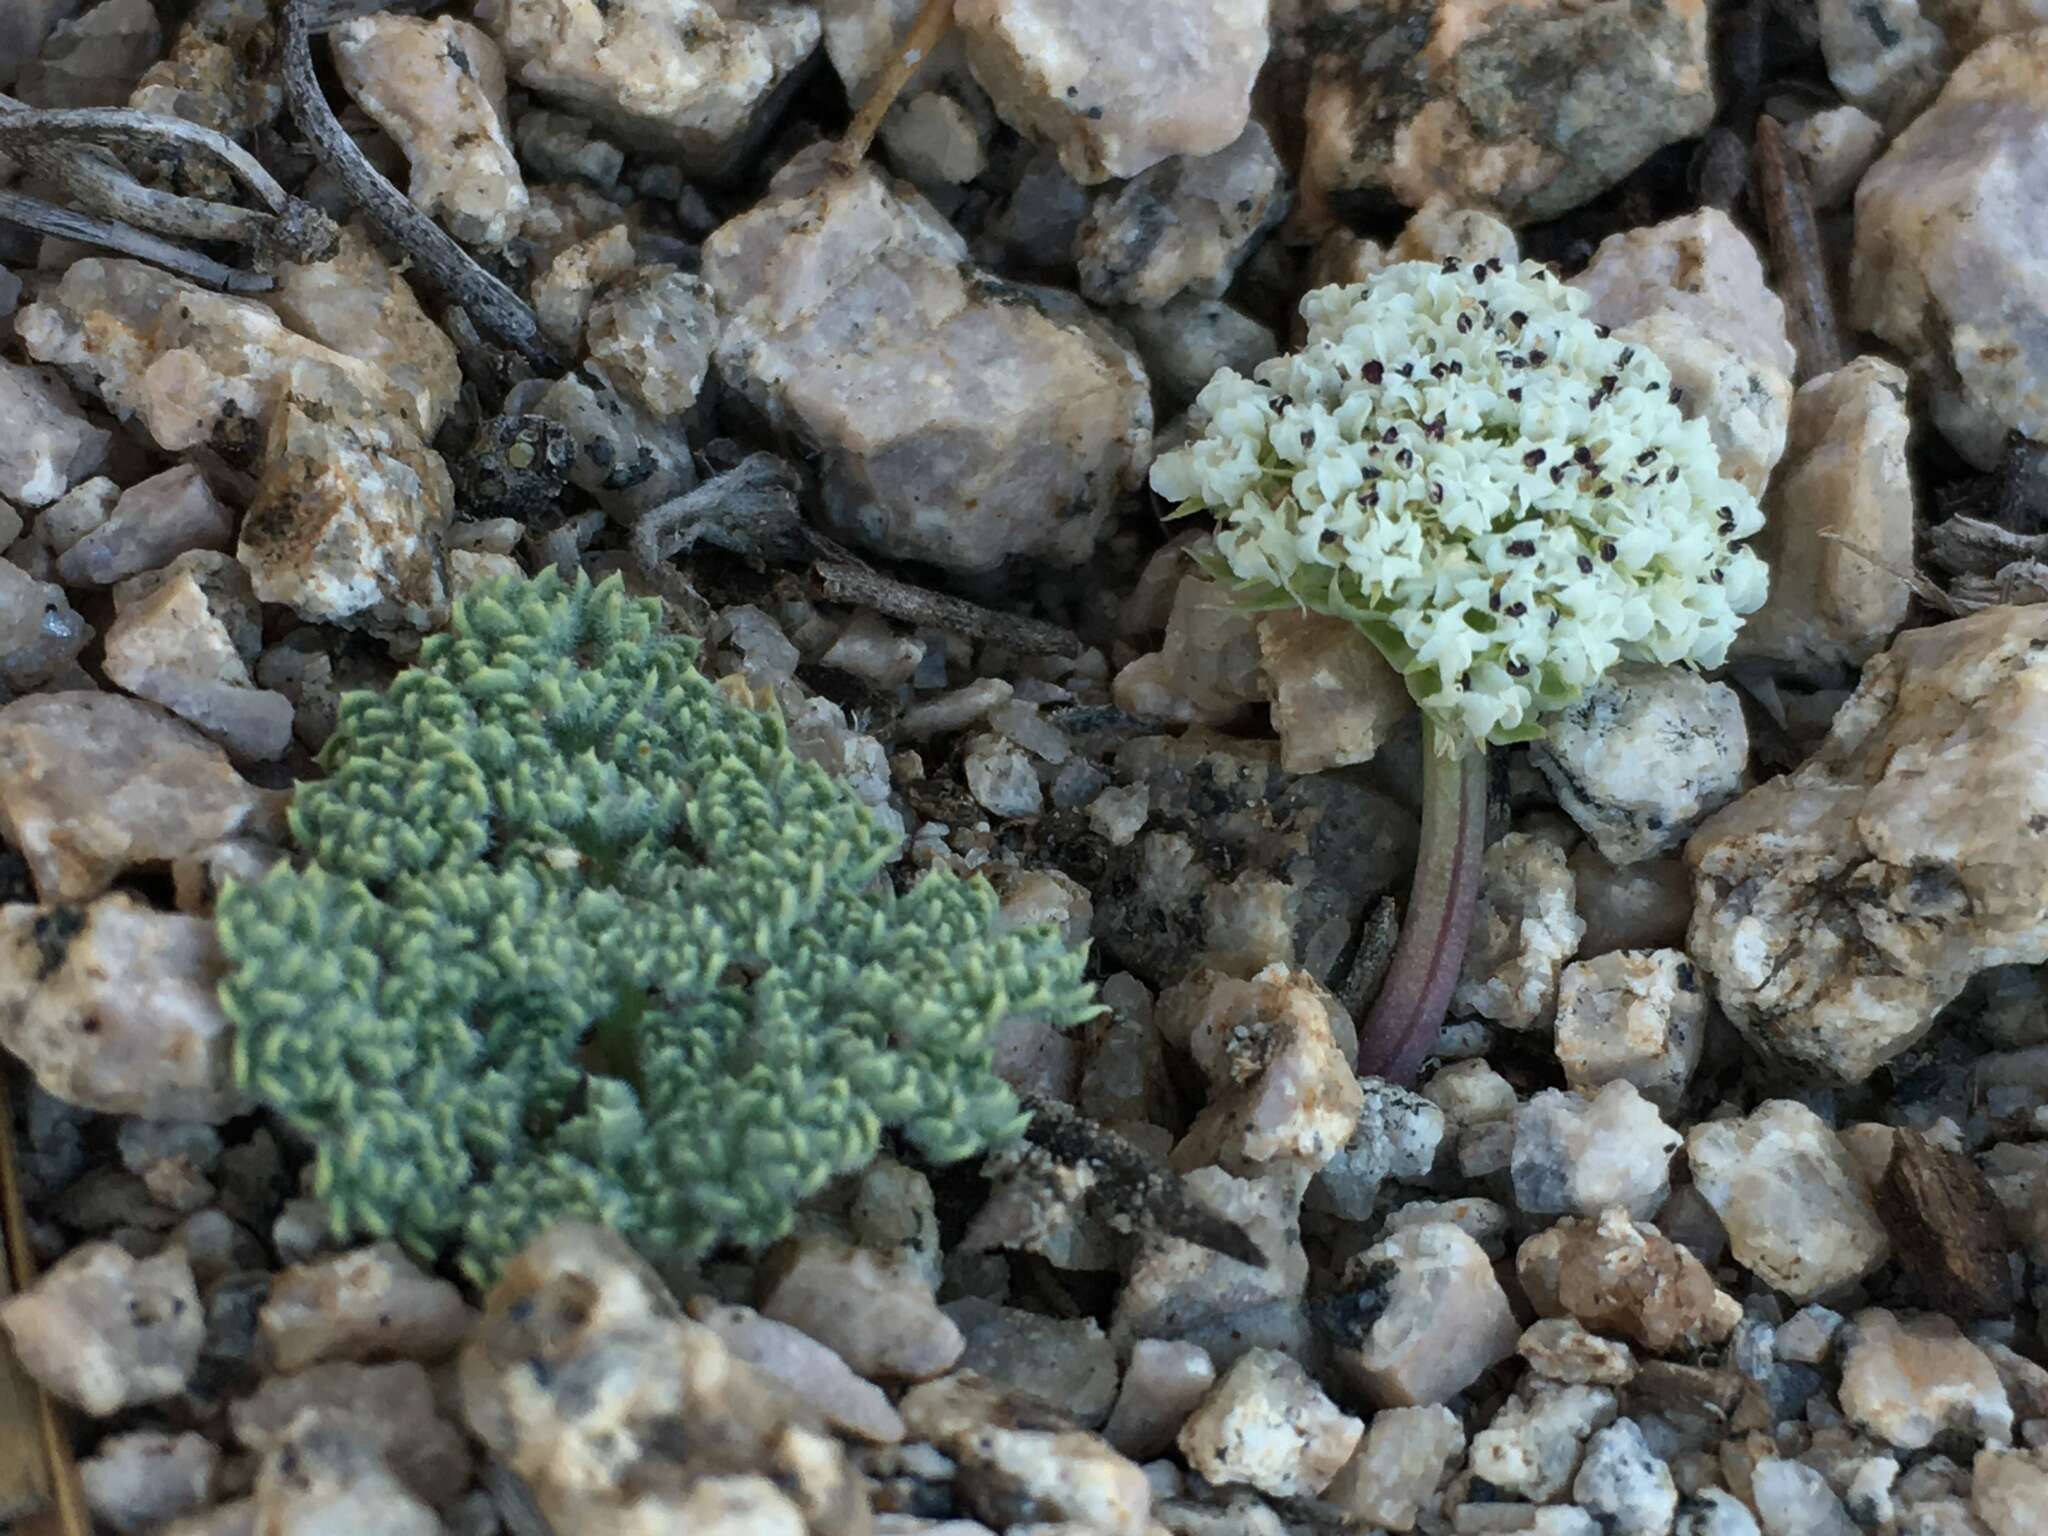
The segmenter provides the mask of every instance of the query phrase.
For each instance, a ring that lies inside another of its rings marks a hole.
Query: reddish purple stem
[[[1452,754],[1441,751],[1436,725],[1426,724],[1421,841],[1417,869],[1396,950],[1377,999],[1360,1032],[1359,1074],[1410,1085],[1440,1043],[1441,1027],[1463,965],[1483,870],[1488,779],[1487,755],[1484,746]]]

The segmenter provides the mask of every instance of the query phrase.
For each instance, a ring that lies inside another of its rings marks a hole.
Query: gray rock
[[[203,1508],[209,1502],[221,1451],[200,1434],[138,1431],[105,1438],[77,1468],[93,1520],[125,1536],[156,1531],[168,1522]]]
[[[30,356],[61,366],[76,386],[94,389],[109,408],[171,454],[210,440],[239,459],[258,458],[281,405],[288,401],[322,419],[375,421],[394,434],[416,435],[415,399],[377,365],[345,354],[292,331],[270,308],[253,300],[215,293],[149,264],[122,258],[90,256],[72,262],[16,319],[16,329]],[[133,569],[163,564],[167,554]]]
[[[1820,44],[1829,78],[1843,98],[1897,128],[1905,125],[1935,94],[1955,60],[1933,7],[1916,0],[1818,0],[1816,11]]]
[[[1686,1145],[1695,1185],[1725,1225],[1735,1259],[1771,1286],[1802,1302],[1869,1276],[1890,1257],[1890,1242],[1856,1168],[1835,1132],[1809,1108],[1792,1100],[1771,1100],[1743,1119],[1701,1122],[1692,1128]]]
[[[247,1450],[263,1456],[286,1449],[311,1421],[348,1428],[380,1456],[389,1472],[427,1504],[444,1511],[452,1507],[471,1484],[472,1457],[463,1433],[439,1414],[434,1387],[424,1367],[411,1360],[377,1365],[331,1362],[267,1378],[254,1392],[231,1405],[230,1420],[236,1440]]]
[[[51,29],[70,18],[79,7],[79,0],[20,0],[0,12],[0,89],[12,90],[18,70],[36,60]]]
[[[191,549],[227,549],[233,535],[234,519],[195,466],[181,464],[123,490],[109,517],[66,549],[58,560],[58,572],[64,581],[76,585],[109,586],[125,578],[160,567]]]
[[[47,506],[94,472],[105,461],[111,434],[89,423],[62,379],[52,371],[0,361],[0,495],[27,508]]]
[[[443,16],[430,21],[389,12],[348,18],[330,32],[332,55],[344,89],[401,148],[412,171],[408,197],[460,240],[472,246],[498,247],[516,233],[529,201],[508,136],[503,62],[489,37],[465,20]]]
[[[716,1334],[734,1356],[789,1387],[840,1430],[880,1445],[901,1442],[905,1432],[901,1417],[880,1388],[858,1376],[834,1351],[793,1326],[765,1317],[745,1306],[717,1304],[704,1297],[690,1300],[689,1314]]]
[[[1146,1239],[1129,1265],[1112,1315],[1111,1336],[1123,1355],[1141,1338],[1176,1340],[1202,1346],[1217,1368],[1226,1369],[1250,1348],[1263,1346],[1299,1356],[1309,1348],[1310,1330],[1304,1299],[1309,1264],[1300,1236],[1298,1213],[1305,1175],[1295,1172],[1272,1173],[1261,1179],[1237,1179],[1217,1168],[1204,1168],[1184,1177],[1195,1196],[1244,1228],[1266,1257],[1265,1267],[1255,1268],[1206,1248],[1171,1238]]]
[[[207,1202],[214,1192],[206,1176],[215,1167],[221,1148],[220,1134],[204,1123],[124,1118],[116,1138],[123,1167],[140,1176],[158,1203],[181,1212],[191,1212]]]
[[[1123,1454],[1141,1462],[1156,1458],[1171,1448],[1182,1424],[1215,1384],[1215,1369],[1204,1349],[1186,1341],[1145,1338],[1134,1342],[1117,1397],[1102,1434],[1110,1445]]]
[[[1669,1193],[1668,1163],[1683,1141],[1680,1133],[1665,1124],[1654,1106],[1628,1081],[1616,1079],[1593,1093],[1569,1093],[1546,1089],[1523,1104],[1516,1115],[1511,1171],[1517,1204],[1527,1213],[1596,1215],[1610,1207],[1621,1206],[1640,1219],[1652,1217]]]
[[[453,485],[439,457],[420,442],[403,414],[376,418],[327,416],[288,401],[280,407],[266,441],[259,484],[240,529],[236,552],[262,602],[282,604],[309,621],[344,624],[379,631],[419,631],[434,628],[446,617],[447,589],[441,540],[453,515]]]
[[[1018,1392],[1058,1406],[1084,1428],[1101,1427],[1117,1398],[1118,1376],[1115,1350],[1098,1325],[1089,1318],[1059,1319],[971,1298],[949,1302],[941,1310],[962,1332],[966,1346],[957,1363],[1006,1390]]]
[[[1528,1384],[1507,1399],[1489,1424],[1472,1438],[1470,1465],[1472,1473],[1510,1497],[1545,1503],[1558,1497],[1570,1484],[1585,1441],[1597,1430],[1616,1421],[1616,1394],[1603,1386],[1546,1384],[1538,1382]]]
[[[49,31],[39,54],[32,55],[22,69],[16,90],[32,106],[55,108],[121,106],[145,67],[160,55],[162,40],[161,26],[149,0],[104,0]]]
[[[1278,768],[1279,746],[1191,731],[1180,737],[1144,737],[1120,747],[1115,760],[1120,781],[1150,792],[1146,828],[1126,846],[1112,851],[1105,877],[1096,887],[1096,939],[1113,960],[1154,985],[1176,981],[1204,965],[1245,977],[1273,963],[1302,969],[1326,987],[1367,906],[1412,871],[1414,820],[1412,814],[1351,773],[1290,776]]]
[[[1993,1361],[1948,1318],[1935,1314],[1901,1316],[1882,1308],[1868,1308],[1851,1318],[1842,1364],[1841,1407],[1852,1425],[1904,1452],[1923,1450],[1941,1436],[1997,1445],[2010,1441],[2015,1413]]]
[[[1430,1173],[1444,1134],[1445,1115],[1438,1106],[1416,1094],[1378,1078],[1360,1079],[1363,1105],[1351,1137],[1310,1186],[1306,1202],[1308,1209],[1329,1212],[1351,1221],[1365,1221],[1371,1218],[1381,1185],[1389,1179],[1422,1179]]]
[[[1866,356],[1804,383],[1793,398],[1786,455],[1773,478],[1765,506],[1765,523],[1752,546],[1770,567],[1770,592],[1763,608],[1746,619],[1731,654],[1771,661],[1804,677],[1824,682],[1841,665],[1858,666],[1884,647],[1906,618],[1913,594],[1895,573],[1913,562],[1916,517],[1907,453],[1910,424],[1906,372],[1882,358]]]
[[[1700,1058],[1707,1030],[1707,998],[1697,970],[1681,950],[1616,950],[1565,967],[1560,979],[1555,1050],[1571,1087],[1588,1091],[1616,1081],[1628,1081],[1665,1112],[1675,1112]]]
[[[969,739],[962,769],[970,792],[987,811],[1008,817],[1035,816],[1043,807],[1042,789],[1029,756],[1020,746],[1001,736],[984,733]]]
[[[1761,1536],[1755,1517],[1735,1496],[1716,1486],[1702,1489],[1680,1514],[1676,1527],[1676,1536]]]
[[[1753,1500],[1764,1536],[1856,1536],[1858,1529],[1821,1473],[1797,1461],[1768,1457],[1756,1463],[1753,1474]]]
[[[0,558],[0,687],[23,693],[51,680],[69,666],[94,636],[95,630],[71,605],[63,589],[53,583],[38,580],[10,561]]]
[[[1543,1030],[1553,1018],[1561,969],[1576,951],[1585,926],[1576,913],[1575,882],[1561,847],[1547,838],[1512,831],[1486,849],[1483,879],[1460,978],[1452,998],[1452,1012],[1459,1017],[1477,1016],[1518,1031]]]
[[[1709,814],[1732,800],[1742,790],[1747,770],[1748,738],[1738,696],[1727,684],[1707,681],[1688,671],[1627,663],[1614,669],[1575,703],[1554,715],[1546,738],[1531,749],[1531,758],[1557,795],[1559,803],[1610,861],[1624,866],[1677,848]]]
[[[1467,1436],[1457,1416],[1444,1406],[1382,1409],[1372,1417],[1368,1433],[1355,1454],[1324,1493],[1324,1499],[1366,1526],[1404,1532],[1414,1529],[1423,1513],[1435,1506],[1442,1483],[1464,1453]]]
[[[666,265],[636,267],[611,283],[592,304],[584,330],[589,357],[614,387],[656,416],[678,416],[694,405],[707,374],[718,337],[718,319],[709,289],[701,279]]]
[[[1592,1436],[1572,1487],[1572,1498],[1614,1536],[1664,1536],[1672,1530],[1679,1495],[1667,1464],[1652,1452],[1635,1420],[1624,1417]]]
[[[1707,422],[1722,473],[1760,496],[1786,445],[1795,356],[1785,328],[1783,306],[1772,289],[1756,247],[1724,212],[1710,208],[1608,237],[1571,285],[1589,297],[1588,319],[1611,327],[1622,341],[1648,347],[1669,369],[1684,415]]]
[[[162,585],[180,578],[188,578],[198,586],[212,615],[227,629],[235,654],[253,667],[263,648],[263,615],[248,574],[230,553],[211,550],[193,550],[179,555],[164,566],[121,580],[112,590],[117,614],[153,595]]]
[[[1402,1407],[1444,1402],[1470,1386],[1486,1371],[1515,1352],[1519,1331],[1505,1293],[1483,1248],[1460,1228],[1443,1221],[1396,1231],[1349,1262],[1344,1277],[1345,1310],[1357,1320],[1341,1325],[1334,1360],[1349,1382],[1377,1407]]]
[[[738,14],[708,0],[620,0],[602,13],[588,12],[569,0],[513,0],[496,11],[495,31],[513,79],[540,97],[598,123],[626,144],[679,160],[690,174],[716,176],[732,166],[773,122],[775,107],[820,40],[820,19],[812,6],[768,2]]]
[[[733,1536],[756,1532],[865,1530],[869,1503],[860,1480],[812,1407],[729,1351],[712,1330],[683,1317],[651,1269],[614,1235],[593,1226],[565,1223],[549,1230],[506,1264],[459,1362],[460,1391],[469,1426],[483,1444],[531,1489],[539,1514],[559,1536],[601,1536],[620,1531],[703,1531]]]
[[[1355,1073],[1357,1034],[1351,1017],[1338,1000],[1304,973],[1272,965],[1245,982],[1207,971],[1162,997],[1159,1018],[1162,1034],[1187,1050],[1211,1081],[1211,1098],[1172,1153],[1171,1165],[1181,1173],[1212,1165],[1251,1177],[1278,1169],[1315,1175],[1347,1145],[1356,1127],[1363,1097]]]
[[[234,1085],[231,1060],[232,1027],[220,1009],[215,986],[225,967],[211,921],[149,911],[122,893],[87,906],[0,906],[0,1041],[25,1061],[48,1093],[106,1112],[218,1123],[244,1111],[247,1103]]]
[[[132,867],[175,860],[233,835],[266,831],[273,821],[277,796],[253,788],[234,771],[221,749],[156,706],[112,695],[64,693],[29,696],[0,707],[0,827],[25,859],[44,900],[74,902],[93,897]]]
[[[171,1398],[184,1388],[198,1363],[205,1323],[187,1261],[176,1248],[142,1262],[112,1243],[98,1242],[76,1248],[26,1291],[0,1303],[0,1322],[25,1370],[51,1394],[93,1416],[104,1417],[130,1406]]]
[[[1192,1468],[1211,1484],[1246,1483],[1273,1497],[1311,1497],[1321,1494],[1351,1457],[1363,1433],[1363,1421],[1342,1413],[1296,1361],[1273,1350],[1253,1349],[1235,1363],[1183,1425],[1176,1442]]]
[[[122,495],[122,488],[109,476],[96,476],[78,483],[42,510],[35,520],[35,536],[52,557],[61,557],[81,539],[105,523]]]
[[[1071,1521],[1100,1536],[1148,1536],[1152,1493],[1143,1470],[1095,1436],[1074,1428],[1058,1410],[999,1392],[970,1372],[959,1372],[911,1389],[900,1404],[911,1435],[930,1442],[960,1465],[955,1484],[965,1509],[999,1531],[1031,1522]]]
[[[1264,126],[1254,121],[1232,145],[1211,155],[1173,157],[1097,197],[1077,234],[1076,257],[1082,294],[1095,304],[1155,309],[1185,291],[1218,298],[1227,288],[1252,244],[1287,212],[1285,171]]]
[[[1223,301],[1183,292],[1157,308],[1124,310],[1116,318],[1133,340],[1159,397],[1162,416],[1185,408],[1221,368],[1228,367],[1248,377],[1255,366],[1281,353],[1278,335],[1269,327]]]
[[[1086,560],[1116,499],[1138,482],[1150,449],[1151,407],[1141,363],[1070,296],[1001,284],[967,266],[964,242],[920,199],[894,193],[869,171],[851,178],[826,176],[822,147],[785,167],[763,202],[719,230],[705,245],[703,270],[727,323],[716,354],[721,373],[779,428],[818,455],[824,516],[833,532],[886,554],[966,572],[990,570],[1017,556],[1072,566]],[[849,354],[845,338],[858,334],[864,343]]]

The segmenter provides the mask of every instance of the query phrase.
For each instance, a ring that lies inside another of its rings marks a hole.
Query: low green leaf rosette
[[[459,600],[450,626],[384,694],[349,694],[321,759],[328,776],[298,789],[289,819],[303,862],[226,890],[218,908],[239,1080],[315,1140],[317,1189],[342,1232],[396,1236],[425,1257],[452,1252],[479,1282],[541,1225],[569,1216],[603,1221],[650,1248],[690,1257],[724,1240],[759,1245],[787,1232],[796,1203],[871,1158],[888,1128],[935,1161],[963,1158],[1017,1137],[1025,1122],[1016,1097],[991,1068],[991,1033],[1012,1013],[1076,1023],[1096,1010],[1080,953],[1049,928],[1004,928],[988,885],[934,872],[900,894],[882,871],[894,839],[845,785],[790,753],[779,716],[738,706],[694,670],[689,642],[658,632],[658,604],[554,573],[491,583]]]

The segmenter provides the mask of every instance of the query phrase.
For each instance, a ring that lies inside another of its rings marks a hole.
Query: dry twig
[[[857,113],[841,141],[836,158],[843,167],[852,168],[861,162],[889,109],[937,45],[942,41],[953,23],[954,0],[926,0],[896,54]]]
[[[1795,348],[1799,382],[1836,370],[1844,360],[1843,345],[1816,214],[1803,165],[1785,142],[1781,125],[1766,112],[1757,118],[1755,170],[1775,268],[1786,307],[1787,327]]]
[[[117,250],[229,292],[262,292],[274,284],[259,272],[245,272],[173,243],[168,237],[243,244],[259,270],[284,261],[315,261],[333,253],[337,230],[322,211],[292,196],[243,148],[211,129],[173,117],[122,108],[40,110],[0,94],[0,151],[15,156],[69,199],[71,207],[11,191],[0,195],[0,217],[44,233]],[[164,192],[138,181],[117,156],[124,154],[142,160],[175,165],[202,160],[224,173],[253,197],[256,208]]]
[[[543,373],[559,372],[560,364],[542,340],[536,315],[514,291],[482,268],[462,247],[376,170],[336,119],[315,78],[310,49],[310,14],[308,0],[283,0],[281,76],[287,107],[320,163],[333,174],[353,203],[411,256],[414,266],[451,302],[461,305],[480,330],[521,353]]]
[[[928,625],[999,644],[1024,655],[1077,656],[1083,648],[1078,636],[1063,627],[1038,620],[1011,615],[894,579],[851,561],[825,561],[818,564],[814,571],[826,600],[864,606],[907,623]]]

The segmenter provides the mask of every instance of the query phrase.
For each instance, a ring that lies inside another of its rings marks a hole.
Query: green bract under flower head
[[[239,1081],[316,1140],[316,1187],[342,1230],[399,1237],[429,1256],[453,1249],[479,1280],[550,1220],[600,1220],[653,1247],[688,1256],[726,1239],[758,1245],[787,1231],[797,1201],[870,1160],[886,1127],[934,1161],[958,1159],[1018,1135],[1025,1117],[992,1063],[992,1030],[1013,1012],[1073,1023],[1095,1011],[1082,956],[1049,927],[1005,929],[988,885],[935,872],[899,894],[882,869],[895,839],[843,783],[792,756],[779,716],[739,707],[693,669],[689,643],[658,631],[658,604],[553,574],[490,583],[457,602],[450,626],[384,694],[350,693],[322,758],[329,775],[296,791],[290,825],[307,863],[225,891],[218,912]]]
[[[1744,616],[1764,601],[1767,571],[1754,553],[1735,544],[1762,526],[1754,497],[1722,473],[1705,422],[1683,418],[1667,369],[1646,347],[1622,343],[1583,317],[1587,300],[1534,263],[1465,266],[1397,264],[1362,285],[1320,288],[1302,301],[1309,336],[1300,352],[1262,364],[1253,380],[1224,369],[1197,397],[1195,440],[1155,462],[1151,484],[1183,512],[1212,511],[1219,522],[1211,568],[1258,607],[1303,606],[1353,621],[1399,671],[1451,747],[1539,736],[1541,715],[1574,699],[1620,658],[1717,666]]]

